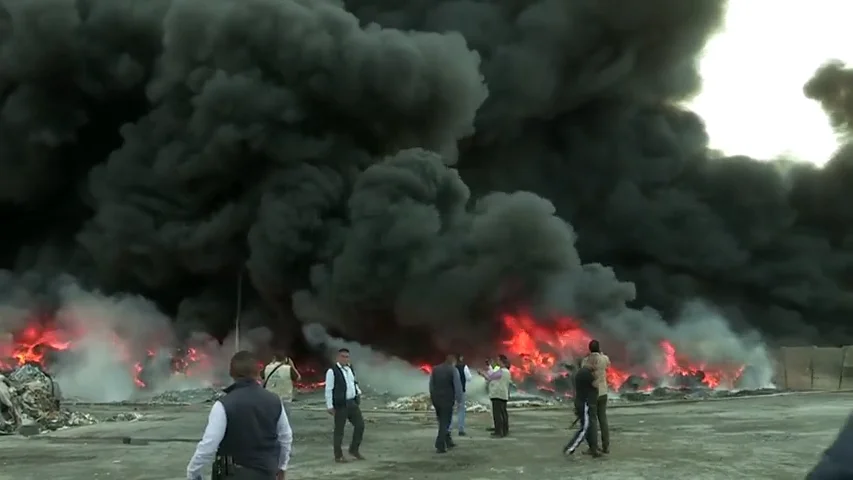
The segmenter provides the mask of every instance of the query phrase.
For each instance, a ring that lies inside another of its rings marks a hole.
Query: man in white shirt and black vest
[[[233,356],[230,363],[230,374],[234,380],[233,384],[224,390],[226,394],[213,404],[204,433],[187,468],[187,480],[202,480],[202,470],[213,461],[213,479],[252,480],[283,480],[290,457],[292,438],[292,431],[285,411],[278,396],[264,389],[258,382],[260,366],[256,357],[248,351],[240,351]]]
[[[359,404],[361,392],[352,367],[350,363],[350,351],[344,347],[338,351],[337,362],[326,372],[325,383],[325,397],[327,410],[334,419],[333,445],[335,461],[339,463],[346,462],[342,449],[343,435],[346,422],[349,421],[353,426],[353,434],[348,453],[357,460],[364,460],[359,450],[364,434],[364,422]]]

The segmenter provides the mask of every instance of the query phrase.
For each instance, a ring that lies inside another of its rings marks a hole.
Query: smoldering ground
[[[293,313],[293,294],[333,333],[402,355],[463,347],[495,337],[496,312],[520,308],[576,315],[618,334],[630,325],[653,338],[686,302],[703,298],[740,328],[754,327],[772,337],[808,341],[849,339],[853,302],[844,288],[851,268],[847,234],[853,221],[844,209],[850,157],[843,149],[825,169],[741,158],[714,158],[701,119],[678,105],[699,89],[698,55],[723,18],[725,2],[718,0],[655,0],[626,5],[615,0],[491,2],[464,1],[172,0],[0,0],[0,197],[4,230],[1,264],[17,276],[71,274],[87,289],[144,295],[174,318],[179,332],[202,330],[222,336],[233,326],[236,280],[245,272],[241,307],[280,337],[299,342],[303,320]],[[838,79],[815,94],[830,112],[841,112],[847,80]]]

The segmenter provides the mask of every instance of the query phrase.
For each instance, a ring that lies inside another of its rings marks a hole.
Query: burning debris
[[[18,432],[22,426],[37,426],[39,430],[55,430],[65,427],[95,424],[97,420],[89,414],[71,411],[61,407],[61,394],[57,385],[50,376],[35,365],[25,365],[12,371],[7,375],[0,374],[0,434],[10,434]]]
[[[648,392],[662,386],[692,388],[699,390],[732,390],[739,387],[757,388],[769,385],[770,372],[760,376],[750,375],[749,381],[758,385],[742,385],[745,381],[744,372],[756,372],[755,367],[743,364],[745,358],[750,358],[760,365],[771,364],[764,348],[756,347],[753,352],[743,348],[736,359],[733,355],[710,355],[705,352],[708,348],[695,348],[695,359],[689,353],[678,350],[670,340],[660,339],[654,348],[645,348],[642,355],[632,354],[630,349],[614,341],[613,350],[608,352],[612,363],[607,372],[607,382],[612,392]],[[547,326],[528,315],[505,315],[502,320],[506,336],[502,344],[512,363],[510,371],[519,391],[560,396],[572,391],[571,377],[567,366],[574,365],[588,353],[588,344],[594,337],[574,319],[566,317],[558,318]],[[713,361],[703,360],[702,357],[715,357]]]

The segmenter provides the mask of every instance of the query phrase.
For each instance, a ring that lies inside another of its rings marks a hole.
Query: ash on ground
[[[40,367],[33,365],[25,365],[8,372],[0,373],[0,434],[9,434],[20,433],[30,435],[75,426],[90,425],[100,421],[88,413],[71,410],[62,406],[62,397],[58,384],[45,372]],[[141,416],[137,414],[111,416],[107,421],[127,421],[138,420]]]

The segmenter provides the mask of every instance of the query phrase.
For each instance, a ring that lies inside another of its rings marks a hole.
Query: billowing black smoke
[[[697,56],[725,13],[722,0],[443,1],[313,0],[0,0],[0,217],[3,227],[1,257],[9,292],[68,272],[89,289],[142,294],[174,315],[181,330],[225,334],[231,326],[240,276],[246,317],[271,326],[283,338],[298,341],[302,322],[319,322],[340,335],[407,354],[413,348],[449,347],[494,335],[496,313],[509,309],[559,310],[589,318],[616,316],[641,318],[625,304],[650,305],[668,316],[692,299],[711,301],[731,318],[777,336],[813,340],[822,334],[841,340],[853,310],[847,283],[853,268],[845,187],[853,176],[853,149],[844,149],[825,169],[760,162],[745,158],[713,158],[701,119],[677,105],[698,91]],[[849,127],[851,75],[831,66],[809,85],[808,94],[823,102],[841,130]]]

